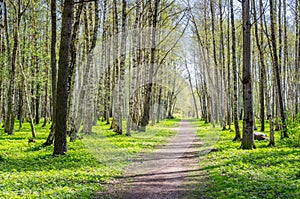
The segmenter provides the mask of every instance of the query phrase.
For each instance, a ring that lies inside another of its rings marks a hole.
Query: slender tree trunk
[[[219,83],[218,66],[217,55],[216,46],[215,29],[215,4],[214,0],[210,0],[211,21],[212,37],[213,54],[214,66],[214,83],[216,91],[219,94],[215,95],[215,100],[213,100],[213,116],[218,123],[219,120],[219,110],[220,104],[219,91],[220,93],[219,87]]]
[[[67,130],[70,136],[70,141],[74,141],[72,135],[71,137],[72,133],[76,130],[74,129],[75,123],[75,114],[77,110],[77,106],[73,103],[76,103],[76,97],[74,96],[76,76],[76,71],[78,71],[77,66],[76,68],[77,59],[77,55],[78,35],[81,15],[82,13],[84,3],[80,3],[77,8],[76,11],[75,15],[75,19],[72,32],[70,47],[70,58],[69,75],[68,79],[69,83],[68,88],[68,115]]]
[[[133,46],[133,50],[134,54],[132,60],[133,65],[132,68],[133,73],[132,78],[130,93],[129,100],[129,112],[127,118],[127,125],[126,134],[127,136],[131,136],[131,132],[133,121],[133,117],[134,111],[133,109],[135,105],[134,99],[135,97],[137,81],[137,70],[139,62],[140,44],[140,33],[138,27],[139,27],[140,15],[140,1],[138,0],[136,0],[136,8],[135,19],[134,32],[132,40]]]
[[[234,85],[233,93],[234,91],[233,108],[233,117],[235,129],[235,139],[234,137],[233,141],[239,141],[241,138],[239,126],[238,111],[238,83],[237,74],[238,76],[237,69],[238,69],[236,61],[236,42],[235,23],[233,7],[233,0],[230,0],[231,14],[231,19],[232,37],[232,65]]]
[[[157,26],[157,22],[159,11],[158,13],[159,9],[160,0],[155,0],[154,8],[154,12],[152,20],[152,30],[151,39],[150,66],[148,77],[148,81],[146,87],[146,92],[144,101],[143,114],[141,121],[141,131],[146,131],[146,126],[149,122],[150,106],[151,92],[152,94],[153,78],[155,61],[156,51],[156,37],[157,29],[156,31]]]
[[[93,101],[94,103],[94,83],[93,78],[94,80],[94,71],[92,70],[90,72],[90,80],[88,83],[88,95],[86,111],[85,116],[85,121],[83,127],[83,132],[86,133],[90,134],[92,132],[93,120],[93,115],[94,111],[93,110],[94,106]],[[94,58],[94,51],[95,49],[98,36],[98,31],[100,22],[98,6],[98,0],[94,1],[94,27],[93,31],[91,35],[92,36],[90,50],[89,48],[88,54],[87,67],[93,69],[94,68],[92,62]]]
[[[252,78],[251,61],[251,34],[250,11],[250,4],[249,0],[245,0],[242,2],[243,24],[243,104],[244,112],[243,131],[243,135],[241,147],[243,149],[250,149],[255,148],[253,132],[254,131],[253,100]]]
[[[49,68],[48,63],[49,65],[48,59],[47,59],[44,64],[45,64],[45,78],[46,76],[45,86],[44,107],[44,122],[42,126],[43,127],[45,127],[47,125],[48,119],[48,105],[49,91],[48,87],[49,89],[48,83],[49,85]],[[45,40],[48,41],[49,39],[49,35],[48,37],[49,31],[48,26],[46,26],[46,33]],[[48,43],[47,41],[45,44],[45,54],[47,55],[49,54]],[[47,24],[49,21],[49,16],[47,12],[46,17]]]
[[[281,119],[282,120],[283,128],[282,133],[283,131],[283,137],[288,137],[287,131],[287,127],[285,113],[282,95],[281,85],[280,76],[279,66],[277,52],[277,46],[275,32],[275,24],[276,24],[274,15],[274,11],[273,0],[270,0],[270,8],[271,26],[271,35],[272,47],[274,62],[274,69],[276,80],[277,90],[279,103]]]
[[[106,89],[105,87],[106,83],[106,78],[105,76],[107,68],[106,57],[106,50],[107,36],[108,28],[106,23],[107,19],[106,20],[107,10],[107,0],[104,0],[103,3],[102,22],[102,28],[103,26],[102,33],[102,39],[101,37],[102,44],[101,58],[100,62],[102,66],[100,70],[100,75],[98,83],[98,96],[96,106],[97,106],[95,111],[94,120],[93,124],[96,125],[102,112],[103,120],[106,116],[106,111],[105,107],[106,103],[106,97],[104,93],[105,93]],[[103,104],[104,108],[102,110],[101,107]]]
[[[231,64],[230,55],[231,55],[230,46],[230,19],[231,17],[229,13],[228,16],[227,33],[227,69],[227,105],[227,119],[228,129],[231,129],[231,124],[232,120],[231,113],[232,108],[231,101],[232,103],[231,86],[231,72],[230,74],[231,68],[230,69]],[[230,8],[231,8],[230,4],[228,2],[228,13],[230,12]]]
[[[57,112],[56,118],[55,125],[56,123],[55,130],[54,150],[53,155],[64,155],[67,150],[67,138],[66,140],[67,132],[67,128],[66,124],[67,120],[67,114],[68,92],[68,72],[70,53],[70,45],[72,26],[72,16],[74,4],[74,0],[65,0],[64,2],[62,16],[62,22],[61,39],[59,57],[58,83],[57,87],[56,114]]]
[[[120,64],[120,68],[119,70],[120,74],[118,88],[115,89],[119,89],[118,94],[118,109],[119,113],[118,114],[118,118],[117,125],[115,131],[117,134],[121,135],[123,130],[122,125],[123,115],[124,109],[123,111],[124,103],[124,98],[125,70],[126,49],[127,32],[126,27],[127,18],[127,14],[126,7],[127,9],[126,0],[122,0],[122,23],[121,47]]]
[[[262,14],[263,16],[262,0],[260,0],[260,21],[261,25],[260,30],[260,38],[258,32],[258,27],[257,23],[253,24],[255,25],[255,34],[257,47],[259,52],[260,68],[260,81],[259,85],[260,105],[260,115],[261,131],[264,131],[265,129],[265,123],[264,125],[265,117],[265,102],[264,104],[265,96],[264,98],[265,92],[265,65],[264,61],[263,42],[263,23]],[[255,6],[255,1],[253,0],[252,1],[254,13],[254,18],[257,19],[257,12]]]
[[[47,77],[45,88],[45,92],[44,101],[45,105],[44,103],[44,122],[42,126],[43,127],[45,127],[47,125],[48,119],[48,100],[49,96],[48,81],[49,71],[47,66],[46,65],[45,74]]]
[[[227,114],[226,107],[228,98],[226,97],[224,97],[226,93],[226,72],[225,57],[224,40],[223,21],[223,0],[219,0],[220,20],[220,51],[219,49],[220,57],[220,73],[221,79],[219,83],[220,87],[220,101],[219,99],[220,105],[220,109],[221,107],[220,114],[220,120],[221,126],[223,130],[226,130],[226,112]]]
[[[283,18],[284,26],[283,24],[284,30],[284,53],[283,70],[283,84],[284,96],[284,100],[287,104],[287,95],[288,91],[287,82],[287,66],[289,62],[288,53],[288,45],[287,28],[288,27],[287,20],[287,6],[286,1],[283,1],[283,12],[284,12],[283,16],[284,20]]]
[[[275,89],[275,85],[273,85],[271,97],[271,114],[267,117],[269,117],[270,127],[270,137],[269,146],[275,146],[274,130],[274,118],[273,120],[274,116],[274,102],[275,98],[274,97]]]
[[[51,0],[51,47],[51,67],[52,73],[51,71],[52,87],[52,124],[51,129],[46,141],[43,145],[48,146],[52,144],[54,139],[55,130],[56,112],[56,105],[57,85],[57,73],[56,54],[56,45],[57,35],[56,31],[57,27],[56,16],[56,2],[55,0]]]
[[[113,0],[113,13],[112,11],[113,19],[113,50],[112,54],[113,60],[113,73],[112,92],[112,102],[113,118],[112,122],[111,127],[115,132],[118,132],[118,126],[119,114],[120,112],[118,104],[119,98],[118,99],[119,84],[120,78],[119,57],[119,26],[117,0]]]
[[[8,56],[10,60],[10,78],[8,92],[8,115],[7,120],[8,118],[7,125],[5,131],[10,135],[14,135],[14,127],[15,115],[14,111],[15,101],[15,84],[16,74],[17,56],[19,44],[19,33],[21,18],[24,12],[24,11],[21,10],[21,0],[18,0],[17,5],[13,5],[15,9],[16,15],[13,32],[13,38],[14,42],[13,45],[12,54]]]
[[[40,122],[40,71],[38,59],[38,45],[37,33],[38,35],[37,28],[36,20],[37,16],[35,14],[35,10],[33,10],[33,27],[34,30],[33,35],[33,46],[34,50],[32,54],[34,70],[33,68],[33,73],[35,88],[35,95],[33,95],[33,98],[36,99],[32,102],[35,102],[35,106],[34,104],[35,109],[33,110],[35,114],[34,113],[35,119],[35,124],[39,124]]]

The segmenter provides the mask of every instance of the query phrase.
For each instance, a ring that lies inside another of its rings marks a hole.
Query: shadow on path
[[[154,152],[133,163],[125,173],[126,174],[110,184],[108,184],[106,192],[98,193],[96,198],[117,199],[164,199],[187,198],[202,198],[198,196],[193,197],[197,182],[202,174],[198,167],[199,155],[199,148],[201,144],[200,140],[196,134],[196,129],[192,127],[188,120],[181,120],[177,135],[169,141],[169,143],[163,146]]]

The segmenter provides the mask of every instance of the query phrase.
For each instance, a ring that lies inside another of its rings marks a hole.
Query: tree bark
[[[243,104],[244,112],[243,131],[243,135],[241,147],[243,149],[249,149],[256,148],[254,142],[254,137],[253,135],[254,127],[253,118],[254,120],[253,111],[253,92],[252,85],[251,54],[251,34],[250,11],[250,4],[249,0],[242,1],[243,24]]]
[[[132,48],[134,53],[133,56],[132,64],[133,62],[132,71],[133,71],[129,100],[129,112],[127,118],[127,125],[126,134],[127,136],[131,136],[131,131],[133,123],[133,118],[135,102],[134,100],[136,91],[137,79],[137,69],[140,62],[139,58],[140,48],[140,34],[139,30],[140,12],[140,1],[136,0],[136,7],[135,20],[133,38],[132,37],[133,48]]]
[[[263,21],[262,17],[263,13],[263,7],[262,0],[260,0],[260,24],[261,22],[260,31],[260,35],[259,37],[258,31],[258,27],[257,22],[253,25],[255,25],[255,34],[257,47],[259,52],[260,68],[260,81],[259,85],[260,85],[259,89],[260,103],[260,115],[261,131],[264,131],[265,129],[265,123],[264,125],[265,117],[265,102],[264,104],[265,96],[265,69],[264,54],[263,47],[264,43],[263,38]],[[255,21],[257,18],[257,13],[254,0],[252,0],[254,15]]]
[[[56,122],[55,120],[56,125],[54,145],[54,150],[53,155],[64,155],[67,150],[67,138],[66,140],[67,132],[66,124],[67,120],[67,115],[68,93],[68,71],[70,55],[70,45],[72,26],[72,16],[74,4],[74,0],[65,0],[64,2],[62,16],[62,25],[60,46],[59,59],[58,82],[57,86],[56,113]]]
[[[13,31],[13,40],[14,40],[12,52],[11,56],[10,53],[8,57],[10,60],[10,78],[8,92],[8,111],[7,124],[5,128],[5,130],[9,135],[13,135],[14,133],[14,127],[15,115],[14,111],[15,101],[15,82],[16,74],[17,56],[19,44],[19,34],[20,24],[22,16],[23,15],[25,10],[21,10],[22,5],[21,7],[22,1],[18,0],[17,5],[13,4],[14,10],[15,8],[16,16]],[[8,31],[8,29],[5,30]]]
[[[122,124],[124,109],[123,111],[124,101],[124,96],[125,76],[125,68],[126,50],[127,30],[126,31],[127,11],[126,12],[127,7],[126,0],[122,0],[122,17],[121,42],[121,46],[120,65],[120,77],[118,87],[119,91],[118,92],[118,109],[119,111],[118,116],[117,127],[115,130],[115,131],[117,134],[121,135],[123,131]]]
[[[83,127],[83,131],[84,133],[88,134],[92,133],[93,119],[94,110],[93,112],[94,104],[94,70],[92,70],[88,73],[90,73],[90,80],[88,83],[88,98],[86,98],[86,108],[85,119]],[[98,36],[98,32],[100,21],[98,11],[99,13],[98,6],[98,0],[94,1],[94,27],[91,34],[91,43],[89,51],[88,49],[88,54],[87,67],[93,69],[94,67],[93,62],[92,64],[94,57],[94,51],[95,49]],[[91,23],[91,18],[90,21]]]
[[[157,21],[159,12],[158,12],[160,1],[161,0],[155,0],[154,11],[154,12],[152,20],[152,27],[151,41],[150,64],[150,68],[148,76],[148,81],[146,87],[146,92],[145,96],[144,101],[143,115],[141,121],[141,131],[146,131],[146,126],[149,122],[150,106],[150,102],[153,84],[153,80],[154,68],[156,52],[156,35],[157,29],[156,31],[157,25]]]
[[[52,124],[49,135],[48,136],[46,142],[42,145],[47,146],[52,145],[54,138],[55,131],[56,111],[56,105],[57,85],[57,73],[56,54],[56,48],[57,32],[56,11],[56,0],[51,0],[50,4],[51,10],[51,45],[50,49],[51,53],[51,67],[52,73],[51,71],[52,87],[52,110],[51,108],[52,114]]]
[[[282,95],[281,83],[280,79],[280,75],[278,59],[277,50],[277,46],[275,32],[275,23],[276,25],[274,14],[274,9],[273,0],[270,0],[270,8],[271,26],[271,38],[273,55],[274,63],[274,69],[276,80],[277,90],[280,112],[283,128],[282,133],[283,131],[283,136],[284,138],[288,137],[287,130],[286,118],[285,113]]]
[[[237,74],[238,76],[237,69],[238,69],[236,61],[236,42],[235,23],[233,7],[233,0],[230,0],[231,14],[230,12],[231,18],[232,37],[232,63],[233,77],[234,83],[233,81],[234,86],[233,93],[234,91],[233,108],[233,117],[235,129],[235,138],[232,140],[235,141],[239,141],[241,138],[239,126],[238,111],[238,83]]]

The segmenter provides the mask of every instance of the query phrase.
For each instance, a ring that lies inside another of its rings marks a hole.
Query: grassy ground
[[[41,147],[48,134],[49,126],[42,128],[40,124],[36,126],[37,135],[36,142],[28,144],[28,139],[31,136],[29,124],[24,124],[24,128],[15,131],[15,135],[9,136],[0,127],[0,198],[89,198],[91,194],[95,191],[103,189],[103,184],[115,177],[120,176],[126,167],[137,154],[152,151],[156,146],[165,142],[166,138],[175,134],[173,130],[161,128],[168,127],[173,127],[178,125],[179,120],[166,120],[153,127],[147,127],[147,132],[143,133],[133,132],[132,137],[122,136],[117,136],[111,131],[106,129],[110,127],[101,123],[92,130],[96,133],[89,136],[83,136],[83,139],[77,141],[72,143],[68,143],[69,151],[65,156],[52,158],[53,146],[47,147]]]
[[[231,142],[234,136],[234,132],[229,130],[223,131],[219,128],[212,129],[209,124],[205,124],[196,120],[194,123],[198,128],[198,134],[202,139],[206,148],[217,148],[218,151],[207,154],[207,151],[203,150],[200,159],[200,165],[203,175],[199,181],[199,189],[198,195],[204,195],[208,198],[248,198],[246,199],[255,198],[294,198],[292,199],[300,198],[300,147],[294,147],[289,141],[281,141],[279,132],[275,132],[276,147],[271,148],[267,146],[269,141],[256,141],[257,150],[239,150],[240,142]]]

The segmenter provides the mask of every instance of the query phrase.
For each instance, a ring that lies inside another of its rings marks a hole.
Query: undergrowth
[[[25,123],[23,128],[15,131],[15,135],[7,135],[1,127],[0,130],[0,198],[90,198],[93,192],[103,190],[103,185],[115,177],[120,176],[126,167],[137,154],[152,151],[156,146],[165,142],[167,137],[175,135],[174,131],[167,129],[161,129],[166,126],[171,127],[177,125],[178,120],[166,120],[153,127],[149,126],[146,133],[132,132],[132,137],[128,137],[124,135],[117,136],[108,128],[111,126],[101,123],[93,128],[93,134],[88,136],[82,135],[82,139],[68,144],[68,151],[67,155],[53,158],[52,154],[53,150],[53,146],[47,147],[41,147],[47,137],[49,130],[49,123],[44,129],[40,125],[36,125],[37,136],[34,143],[28,143],[31,134],[29,125]],[[16,122],[16,129],[18,128]]]
[[[227,130],[223,131],[219,128],[214,129],[208,124],[197,121],[193,123],[198,126],[198,135],[203,139],[208,135],[218,133],[220,140],[209,147],[216,149],[208,154],[200,157],[200,166],[206,177],[201,177],[200,181],[205,180],[205,185],[199,182],[198,194],[204,195],[208,198],[245,198],[249,199],[260,198],[294,198],[300,198],[300,148],[294,146],[292,141],[288,141],[288,139],[280,140],[280,132],[275,132],[275,147],[267,147],[269,141],[255,141],[257,149],[251,150],[240,150],[241,143],[232,141],[234,134],[234,130]],[[204,145],[208,143],[204,140]],[[268,123],[266,129],[269,128]],[[268,135],[268,131],[264,132]]]

